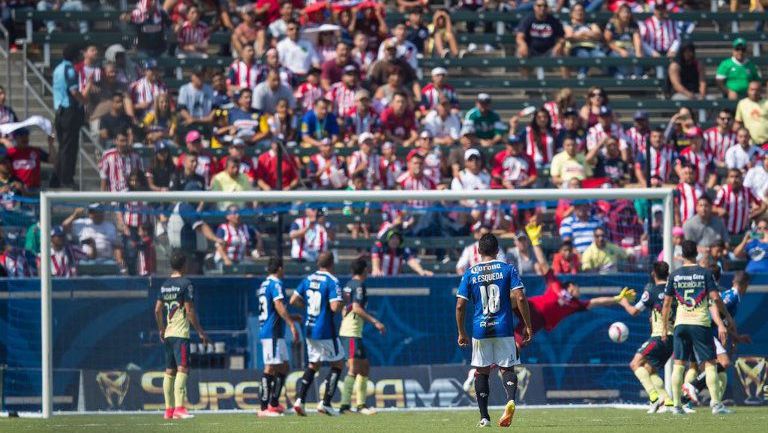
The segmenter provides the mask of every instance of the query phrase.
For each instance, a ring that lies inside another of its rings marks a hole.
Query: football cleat
[[[677,406],[673,406],[673,407],[667,409],[668,413],[670,413],[674,415],[684,415],[685,413],[681,407]]]
[[[285,412],[285,408],[283,405],[279,404],[277,406],[273,406],[270,404],[268,408],[269,411],[274,412],[281,414],[282,414]]]
[[[317,412],[321,414],[324,414],[330,416],[337,416],[339,415],[337,411],[330,405],[326,405],[322,402],[319,402],[317,408]]]
[[[173,419],[174,409],[175,408],[166,408],[164,414],[164,419]]]
[[[483,418],[478,422],[477,427],[492,427],[490,420],[486,418]]]
[[[659,412],[660,408],[662,408],[664,401],[659,398],[658,397],[655,401],[651,401],[649,404],[649,408],[647,411],[648,414],[653,414]]]
[[[370,408],[366,406],[362,405],[363,406],[358,406],[357,410],[357,414],[358,413],[362,415],[374,415],[378,412],[373,408]]]
[[[345,404],[339,406],[339,413],[340,415],[353,413],[351,409],[351,405]]]
[[[733,413],[733,411],[729,409],[722,403],[718,403],[712,407],[712,414],[715,415],[725,415]]]
[[[306,413],[303,407],[303,403],[301,399],[296,399],[293,406],[294,413],[298,416],[306,416]]]
[[[473,386],[475,381],[475,372],[476,370],[474,368],[469,370],[467,377],[462,386],[463,390],[468,393],[469,393]]]
[[[696,405],[700,405],[700,401],[698,397],[698,392],[693,385],[689,383],[685,383],[682,387],[682,391],[685,396],[692,402]]]
[[[692,406],[690,402],[687,404],[682,406],[682,409],[685,414],[691,414],[696,413],[696,411]]]
[[[187,419],[194,418],[194,415],[190,414],[184,407],[178,407],[174,409],[173,414],[173,419]]]
[[[502,416],[498,422],[499,427],[510,427],[515,411],[516,406],[514,401],[510,401],[506,404],[504,412]]]
[[[283,415],[275,411],[270,411],[269,408],[265,410],[260,410],[257,414],[258,417],[279,417]]]

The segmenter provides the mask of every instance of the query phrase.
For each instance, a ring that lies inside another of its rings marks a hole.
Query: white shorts
[[[289,362],[288,351],[285,339],[281,338],[277,339],[266,338],[268,339],[261,339],[263,362],[266,365],[277,365]]]
[[[728,353],[720,341],[718,337],[713,337],[714,341],[716,356],[717,356]]]
[[[510,367],[520,364],[515,339],[514,337],[499,337],[501,338],[472,339],[472,352],[471,367],[487,367],[494,364],[500,367]]]
[[[306,338],[308,361],[312,363],[323,362],[333,362],[345,359],[345,352],[339,338],[318,340]]]

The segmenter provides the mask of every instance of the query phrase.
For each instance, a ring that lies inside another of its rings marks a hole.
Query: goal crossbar
[[[592,200],[644,199],[663,200],[663,245],[665,262],[672,263],[673,247],[672,243],[673,213],[673,188],[636,188],[632,189],[587,189],[565,190],[554,189],[496,190],[478,190],[470,192],[449,190],[403,191],[367,190],[363,191],[252,191],[233,193],[225,193],[212,191],[148,192],[115,193],[111,192],[68,192],[52,191],[42,192],[40,196],[40,213],[41,251],[50,251],[51,212],[53,205],[65,203],[114,202],[120,203],[142,201],[151,203],[184,201],[213,202],[225,200],[231,202],[261,202],[282,203],[305,202],[343,202],[348,201],[371,202],[401,202],[413,200],[434,201],[486,200],[491,201],[556,201],[562,199],[577,200],[581,199]],[[51,275],[50,260],[40,260],[41,300],[42,418],[50,418],[53,413],[53,357]]]

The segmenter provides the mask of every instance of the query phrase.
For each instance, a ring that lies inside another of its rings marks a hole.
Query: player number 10
[[[483,315],[494,314],[498,312],[500,308],[500,289],[498,285],[494,284],[487,285],[480,286],[480,291],[483,308]]]

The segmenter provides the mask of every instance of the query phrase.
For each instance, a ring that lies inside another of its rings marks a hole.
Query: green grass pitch
[[[17,418],[0,418],[0,432],[123,433],[152,433],[159,432],[202,433],[259,432],[319,433],[332,432],[356,433],[391,432],[447,433],[474,430],[479,417],[476,411],[457,410],[453,411],[408,411],[384,412],[373,416],[347,415],[335,418],[310,413],[306,419],[292,416],[264,419],[251,414],[201,414],[190,420],[168,422],[159,415],[126,415],[106,416],[92,415],[58,416],[49,420]],[[704,408],[692,415],[676,416],[669,414],[647,415],[644,411],[606,408],[596,409],[519,409],[515,416],[511,429],[518,432],[575,433],[613,432],[626,433],[677,433],[692,432],[699,433],[758,432],[765,433],[768,425],[768,408],[743,408],[735,408],[735,414],[715,417]],[[500,411],[491,412],[495,422],[500,415]]]

